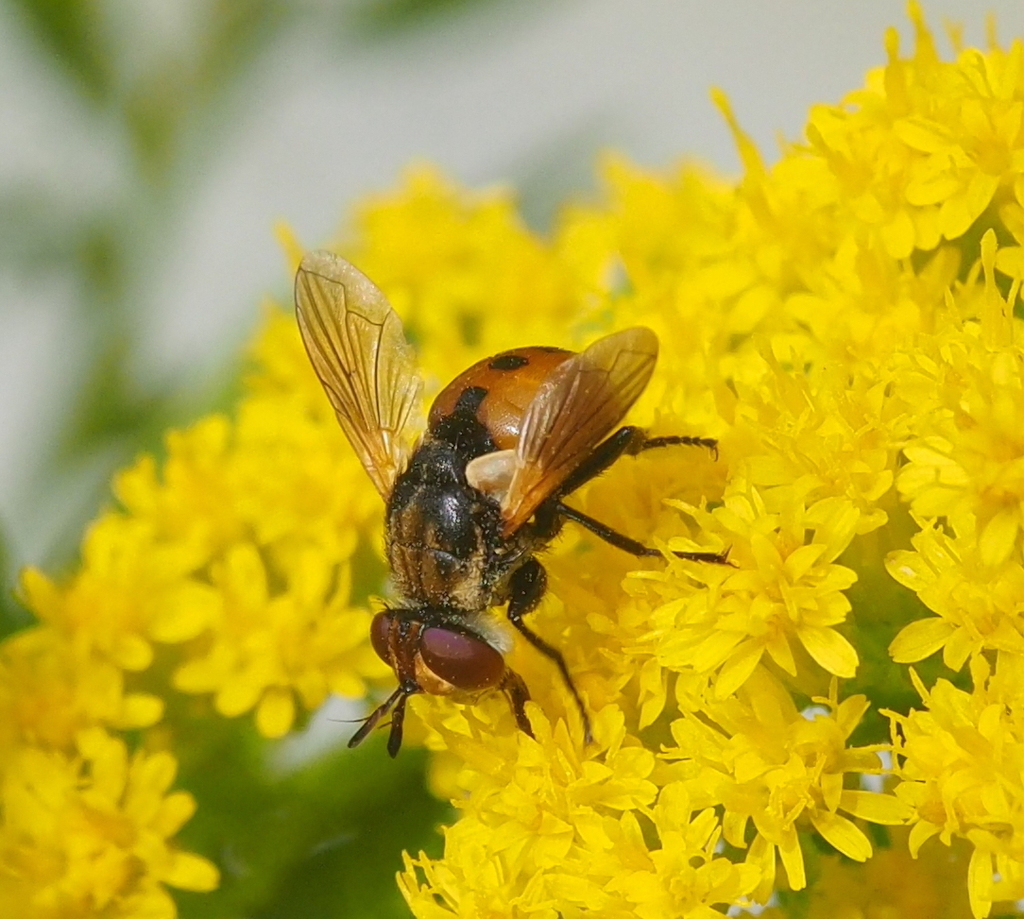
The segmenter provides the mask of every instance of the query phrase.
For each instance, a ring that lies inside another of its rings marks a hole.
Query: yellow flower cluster
[[[663,449],[622,461],[571,501],[616,529],[666,550],[667,558],[640,561],[569,527],[544,556],[551,590],[531,623],[562,651],[594,721],[595,743],[584,746],[577,713],[547,659],[518,643],[508,659],[530,687],[533,739],[519,732],[500,694],[465,700],[413,697],[407,737],[432,749],[432,785],[458,808],[440,859],[407,856],[398,884],[417,917],[714,917],[731,907],[772,902],[766,915],[867,916],[988,916],[995,902],[1024,898],[1024,493],[1024,352],[1018,292],[1024,279],[1024,45],[960,48],[944,62],[915,4],[916,49],[907,57],[889,34],[888,61],[840,104],[813,109],[804,135],[768,167],[718,96],[739,148],[745,174],[729,184],[690,164],[663,176],[608,159],[600,203],[566,208],[549,242],[528,233],[505,192],[465,193],[423,166],[410,171],[398,192],[365,201],[339,248],[385,290],[417,347],[429,395],[477,358],[530,342],[577,348],[605,331],[643,323],[662,341],[657,373],[630,418],[654,432],[718,437],[719,460],[698,448]],[[256,367],[233,419],[215,416],[168,437],[165,461],[143,458],[114,483],[121,509],[106,512],[86,534],[80,570],[61,584],[26,571],[22,593],[40,622],[0,650],[0,913],[39,916],[172,914],[163,884],[201,890],[217,882],[210,863],[175,850],[171,838],[193,806],[173,785],[174,759],[155,726],[175,693],[206,699],[222,717],[250,714],[264,737],[280,737],[332,692],[355,698],[392,678],[367,645],[368,595],[380,590],[380,502],[343,438],[303,354],[291,317],[272,311],[255,348]],[[729,549],[730,566],[680,561],[667,550]],[[940,651],[948,673],[930,686],[908,666]],[[921,707],[892,687],[912,679]],[[118,731],[143,739],[130,751]]]
[[[81,568],[60,586],[32,568],[22,575],[23,597],[40,622],[0,646],[0,914],[23,917],[174,917],[176,909],[164,886],[206,891],[218,885],[218,870],[204,858],[176,851],[170,840],[195,808],[190,794],[170,791],[177,766],[166,732],[155,730],[174,691],[212,696],[214,711],[228,717],[253,711],[259,731],[272,738],[291,729],[298,709],[315,710],[331,692],[356,698],[366,693],[366,681],[388,673],[365,642],[371,613],[350,603],[352,555],[366,530],[377,525],[377,499],[327,409],[290,321],[275,313],[256,348],[262,371],[252,379],[234,421],[215,415],[168,437],[161,471],[152,457],[143,457],[114,482],[121,509],[105,512],[90,528],[83,543]]]
[[[889,62],[841,104],[812,111],[804,144],[787,147],[775,167],[767,167],[719,98],[744,160],[744,179],[732,188],[689,166],[670,176],[647,175],[617,160],[605,164],[606,198],[599,206],[566,210],[553,243],[588,323],[650,325],[663,342],[659,373],[635,415],[655,429],[718,436],[722,458],[647,456],[621,464],[577,498],[585,511],[669,549],[730,548],[731,569],[672,560],[644,567],[595,541],[562,542],[548,560],[554,596],[536,616],[543,634],[559,637],[590,706],[600,710],[597,748],[568,756],[556,730],[496,752],[492,739],[508,721],[499,706],[490,724],[429,699],[414,705],[433,729],[426,742],[459,761],[443,775],[462,815],[447,834],[444,860],[410,859],[400,882],[418,916],[536,915],[698,916],[788,890],[793,909],[829,916],[827,892],[799,901],[792,896],[826,868],[837,888],[901,844],[916,858],[928,837],[967,841],[973,854],[956,856],[963,895],[942,901],[983,917],[995,901],[1021,898],[1024,862],[1017,830],[1020,747],[1013,715],[1022,703],[1020,610],[1024,609],[1021,512],[1024,495],[1024,355],[1017,309],[1024,237],[1024,47],[957,50],[955,62],[942,62],[916,6],[917,47],[908,59],[889,35]],[[888,672],[940,649],[954,672],[971,656],[974,695],[941,679],[931,691],[913,675],[926,710],[894,715],[891,745],[862,719],[887,698]],[[597,794],[574,807],[574,792],[595,762],[625,778],[641,763],[647,794],[616,805]],[[904,915],[933,916],[935,867],[898,858]],[[869,693],[841,698],[838,679],[855,677],[879,641],[855,639],[884,630],[892,637],[892,662],[871,659]],[[537,858],[548,842],[522,849],[523,823],[557,848],[549,866]],[[850,915],[868,915],[898,897],[878,890],[873,904],[860,893]],[[646,827],[642,852],[634,852],[623,833],[631,815]],[[851,861],[824,862],[809,843],[815,835]],[[877,784],[884,749],[895,757],[887,795]],[[902,597],[886,571],[939,615],[935,619]],[[561,768],[538,777],[519,772],[537,757]],[[520,656],[530,686],[543,685],[544,673]],[[866,832],[866,824],[908,826],[909,830]],[[855,730],[877,743],[851,745]],[[679,837],[663,831],[670,811]]]
[[[948,845],[955,837],[969,840],[973,848],[967,867],[969,901],[975,916],[987,915],[994,900],[1019,900],[1024,889],[1024,772],[1021,767],[1024,738],[1021,680],[1024,675],[1024,657],[1000,654],[994,674],[983,657],[976,657],[970,666],[974,692],[957,689],[948,680],[941,680],[929,691],[915,678],[927,711],[912,711],[908,716],[894,715],[894,751],[904,762],[896,794],[912,808],[917,818],[908,837],[910,852],[915,855],[926,841],[935,835]]]

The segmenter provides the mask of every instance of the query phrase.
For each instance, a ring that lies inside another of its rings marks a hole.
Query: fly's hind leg
[[[589,744],[593,739],[589,716],[561,653],[535,633],[525,623],[522,618],[538,606],[546,590],[546,571],[536,559],[530,559],[514,572],[509,583],[509,597],[507,615],[510,622],[531,645],[551,660],[557,667],[578,708],[582,723],[585,742]],[[519,721],[519,714],[513,701],[513,708]]]
[[[661,557],[662,553],[658,549],[650,547],[630,538],[584,513],[559,502],[556,509],[560,517],[576,522],[610,544],[638,557]],[[731,565],[728,559],[729,549],[718,552],[693,552],[670,550],[674,556],[682,559],[717,564]]]
[[[642,428],[635,426],[624,426],[600,443],[563,483],[557,493],[559,498],[566,497],[597,476],[604,472],[623,455],[636,455],[647,450],[671,446],[700,446],[710,450],[717,461],[718,455],[718,444],[716,439],[678,435],[649,438]]]
[[[667,436],[648,438],[644,429],[625,425],[601,443],[593,452],[566,480],[549,506],[543,509],[555,522],[548,528],[555,533],[562,519],[573,520],[610,544],[638,557],[660,557],[662,552],[630,538],[584,513],[567,506],[562,499],[606,470],[623,455],[636,455],[647,450],[677,445],[699,446],[709,449],[717,460],[718,454],[716,439],[687,436]],[[672,551],[677,558],[716,564],[730,564],[727,549],[721,552],[694,552]],[[539,520],[543,514],[540,509],[537,516]]]

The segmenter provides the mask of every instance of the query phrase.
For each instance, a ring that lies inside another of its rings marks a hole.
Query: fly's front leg
[[[348,743],[349,748],[357,746],[365,739],[387,713],[391,712],[390,730],[387,746],[388,752],[392,758],[396,757],[401,747],[407,698],[423,691],[415,676],[415,652],[423,626],[407,618],[391,616],[388,621],[386,638],[388,647],[389,663],[393,666],[399,681],[398,688],[367,717]]]
[[[420,691],[418,684],[405,682],[394,691],[391,696],[375,709],[364,721],[362,725],[349,740],[348,747],[353,748],[359,745],[379,723],[382,717],[391,711],[390,733],[387,745],[388,752],[392,759],[396,757],[401,747],[406,703],[408,697]]]
[[[585,742],[589,744],[593,739],[589,716],[561,653],[535,633],[524,623],[523,616],[535,609],[544,595],[546,588],[546,571],[536,559],[530,559],[514,572],[510,579],[507,615],[510,622],[529,643],[552,661],[557,667],[577,706],[581,717]]]
[[[387,745],[387,751],[392,759],[396,758],[400,749],[402,741],[404,720],[407,700],[412,693],[405,692],[395,706],[392,712],[389,735]]]
[[[507,667],[499,687],[507,698],[519,729],[532,738],[535,737],[525,711],[525,703],[530,700],[529,692],[521,676]]]

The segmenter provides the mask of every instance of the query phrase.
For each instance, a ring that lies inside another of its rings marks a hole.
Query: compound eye
[[[505,669],[504,660],[499,652],[483,641],[448,629],[433,627],[425,629],[420,638],[420,652],[423,662],[435,675],[459,689],[469,691],[479,690],[497,685],[503,677]]]
[[[392,613],[386,611],[377,613],[373,618],[370,628],[370,635],[371,643],[375,651],[384,662],[394,667],[391,659],[389,635],[395,618]]]

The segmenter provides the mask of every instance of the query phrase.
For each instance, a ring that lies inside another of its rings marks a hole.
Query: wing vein
[[[537,394],[525,414],[516,456],[516,468],[502,504],[505,533],[513,532],[526,522],[544,500],[552,495],[620,421],[645,388],[655,365],[657,354],[657,338],[648,328],[636,327],[606,336],[558,367]]]
[[[303,259],[296,276],[295,297],[299,329],[310,360],[335,411],[342,428],[378,490],[386,498],[411,453],[413,436],[408,424],[421,387],[411,350],[403,335],[401,323],[381,291],[351,264],[328,252],[312,252]]]

